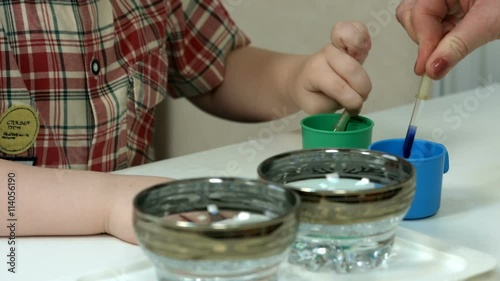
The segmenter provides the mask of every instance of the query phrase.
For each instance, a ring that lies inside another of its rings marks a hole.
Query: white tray
[[[297,266],[285,263],[282,267],[279,281],[331,281],[333,276],[335,281],[363,281],[367,280],[376,281],[400,280],[411,281],[415,280],[438,281],[464,280],[491,270],[496,266],[496,259],[486,254],[467,248],[446,243],[404,228],[399,228],[396,237],[393,254],[387,263],[372,272],[344,275],[340,275],[332,272],[310,273]],[[156,280],[154,269],[147,260],[141,260],[130,264],[80,277],[76,281],[149,281]]]

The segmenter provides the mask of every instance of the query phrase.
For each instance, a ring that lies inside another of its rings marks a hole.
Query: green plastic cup
[[[352,116],[350,119],[345,131],[338,132],[334,132],[333,128],[340,118],[341,114],[329,114],[320,114],[308,116],[301,121],[303,149],[320,148],[355,148],[368,149],[372,141],[372,134],[374,123],[371,119],[361,116]]]

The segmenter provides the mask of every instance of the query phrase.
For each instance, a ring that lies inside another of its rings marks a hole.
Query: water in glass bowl
[[[377,188],[384,186],[377,183],[371,182],[368,178],[356,179],[345,178],[341,178],[335,173],[326,175],[324,178],[319,178],[302,180],[288,183],[287,185],[292,187],[301,188],[306,188],[311,191],[332,190],[363,190]]]
[[[259,281],[263,280],[268,281],[277,281],[279,266],[284,260],[288,252],[281,253],[274,256],[259,259],[245,260],[213,260],[207,261],[185,260],[181,260],[158,256],[150,251],[146,250],[145,252],[151,259],[155,265],[156,274],[159,281]]]
[[[145,252],[155,265],[157,277],[159,281],[262,281],[260,280],[274,281],[279,279],[277,273],[280,265],[286,257],[289,251],[286,251],[266,258],[246,259],[210,260],[182,260],[168,257],[160,256],[146,249]],[[180,221],[192,223],[198,225],[213,225],[214,227],[237,226],[270,220],[276,217],[277,215],[268,211],[264,214],[260,214],[247,211],[229,210],[224,209],[220,210],[215,203],[207,206],[206,210],[192,211],[174,214],[168,214],[163,218],[168,221]]]
[[[404,214],[391,217],[387,217],[381,220],[362,223],[331,225],[300,223],[297,238],[291,249],[288,259],[289,263],[300,265],[311,271],[328,270],[332,269],[339,273],[362,272],[371,270],[382,264],[390,256],[396,228],[402,219]],[[289,186],[311,191],[332,190],[359,190],[379,188],[384,185],[372,182],[368,178],[354,179],[339,178],[336,174],[329,174],[325,178],[311,179],[287,183]]]

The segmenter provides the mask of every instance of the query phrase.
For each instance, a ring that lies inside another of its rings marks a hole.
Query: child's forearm
[[[135,242],[132,226],[132,199],[140,190],[167,179],[161,178],[115,175],[96,172],[49,169],[25,166],[8,161],[0,160],[0,219],[3,224],[15,223],[15,234],[19,236],[44,235],[88,235],[108,232],[128,242]],[[5,227],[0,227],[0,236],[9,236],[10,230]]]
[[[210,95],[204,95],[191,99],[196,105],[210,113],[225,118],[241,121],[264,121],[283,117],[276,112],[291,114],[298,111],[299,107],[289,96],[287,92],[290,85],[289,77],[291,73],[299,71],[302,64],[306,61],[307,57],[298,55],[288,55],[251,47],[246,47],[231,52],[226,61],[226,69],[224,81],[218,89]]]
[[[210,113],[225,118],[240,121],[264,121],[283,117],[301,110],[309,114],[314,114],[332,112],[344,108],[351,114],[359,114],[364,102],[371,91],[372,85],[368,74],[362,65],[368,55],[371,45],[371,41],[367,26],[360,22],[338,22],[334,26],[330,35],[331,42],[325,45],[321,50],[308,56],[285,54],[249,47],[234,50],[226,58],[226,66],[223,83],[210,94],[198,96],[190,99],[194,104]]]

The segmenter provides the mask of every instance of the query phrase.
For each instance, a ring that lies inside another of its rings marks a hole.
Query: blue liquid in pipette
[[[415,137],[417,129],[417,127],[413,125],[409,125],[405,140],[403,146],[403,155],[405,158],[409,158],[411,154],[411,151]]]

